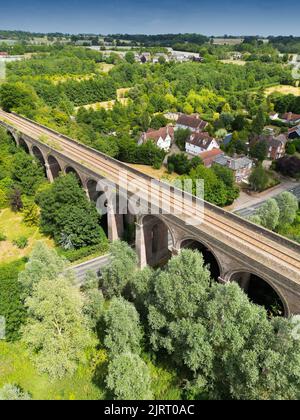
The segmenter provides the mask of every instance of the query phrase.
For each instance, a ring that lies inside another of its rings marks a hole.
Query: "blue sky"
[[[299,22],[300,0],[291,0],[286,4],[278,0],[115,0],[11,0],[7,1],[1,0],[0,11],[0,29],[17,29],[40,32],[99,33],[105,34],[112,33],[172,33],[195,32],[210,35],[222,35],[227,34],[238,35],[242,34],[253,35],[289,35],[300,36],[300,26]]]

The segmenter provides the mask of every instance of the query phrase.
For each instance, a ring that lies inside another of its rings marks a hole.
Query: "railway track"
[[[114,163],[99,154],[87,149],[76,142],[70,141],[60,135],[41,127],[35,123],[12,114],[8,114],[0,110],[0,119],[19,131],[55,150],[55,146],[42,141],[42,136],[46,135],[48,141],[52,141],[54,145],[59,141],[59,148],[58,153],[63,154],[70,159],[76,164],[86,167],[99,175],[106,175],[109,180],[114,182],[120,186],[128,189],[134,193],[137,187],[142,192],[149,190],[150,182],[142,176],[138,176],[129,166],[122,164],[123,168],[127,170],[127,179],[128,183],[122,185],[122,178],[120,178],[120,166],[118,162]],[[211,210],[206,209],[204,213],[204,223],[220,231],[245,243],[252,248],[261,250],[268,256],[272,256],[291,266],[296,270],[300,270],[300,256],[296,252],[249,229],[243,227],[231,220],[226,220],[226,217],[214,214]],[[159,206],[164,210],[164,203],[171,203],[171,209],[179,214],[181,219],[185,221],[190,218],[190,214],[196,215],[196,205],[185,203],[184,212],[182,212],[182,197],[170,192],[169,188],[163,189],[160,185],[151,184],[152,197]],[[199,214],[199,223],[202,221]]]

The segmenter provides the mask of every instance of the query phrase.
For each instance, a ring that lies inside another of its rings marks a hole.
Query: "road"
[[[196,198],[182,206],[183,198],[181,192],[175,189],[170,190],[169,186],[162,184],[153,184],[153,179],[131,168],[127,165],[111,158],[77,142],[14,114],[9,114],[0,110],[0,123],[21,133],[36,141],[35,142],[55,151],[59,155],[66,157],[80,168],[86,168],[99,176],[106,178],[132,194],[138,194],[141,200],[150,200],[146,196],[147,192],[151,191],[151,202],[159,203],[159,208],[167,214],[171,214],[175,222],[185,226],[190,226],[191,214],[196,219],[192,227],[195,234],[201,235],[201,232],[205,232],[219,241],[230,246],[232,250],[239,252],[243,249],[257,261],[263,264],[269,264],[284,275],[289,272],[291,277],[300,282],[300,260],[298,246],[274,234],[246,222],[234,215],[209,204],[205,203],[204,219],[200,213]]]
[[[280,194],[280,192],[276,194],[266,198],[264,200],[245,208],[238,210],[235,211],[236,214],[243,217],[248,217],[255,214],[258,210],[268,199],[273,198],[274,198]],[[293,193],[297,198],[300,202],[300,184],[296,184],[293,188],[286,189],[283,191],[287,191]]]
[[[74,272],[79,286],[83,283],[88,272],[91,272],[98,275],[102,268],[108,264],[110,260],[110,256],[109,255],[105,255],[100,257],[99,257],[80,264],[75,266],[72,266],[71,269]]]

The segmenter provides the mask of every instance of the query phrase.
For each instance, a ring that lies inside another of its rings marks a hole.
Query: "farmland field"
[[[265,90],[266,96],[268,96],[273,93],[276,92],[284,94],[292,94],[298,96],[300,96],[300,87],[296,87],[287,85],[278,85],[276,86],[275,86],[268,88]]]

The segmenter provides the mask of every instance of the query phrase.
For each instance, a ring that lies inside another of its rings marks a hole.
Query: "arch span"
[[[68,176],[68,174],[72,174],[77,178],[78,182],[82,187],[83,185],[83,183],[81,178],[79,174],[76,169],[75,169],[71,166],[67,166],[64,171],[66,175],[67,174]]]
[[[237,282],[242,289],[247,295],[252,302],[258,305],[265,307],[269,314],[273,316],[288,316],[289,311],[288,306],[284,298],[278,290],[269,282],[258,275],[247,271],[240,271],[232,273],[230,277],[230,281]]]
[[[211,273],[212,278],[217,281],[221,275],[221,265],[218,259],[212,250],[209,248],[203,243],[195,239],[185,239],[181,242],[180,247],[180,249],[187,249],[196,250],[200,252],[203,256],[204,261],[205,265],[209,266],[209,269]]]
[[[86,184],[88,193],[91,202],[93,202],[96,206],[98,211],[101,216],[101,220],[100,224],[104,231],[107,237],[108,235],[108,217],[107,213],[103,213],[99,207],[98,209],[97,201],[102,197],[105,192],[101,190],[99,185],[97,181],[93,179],[89,179]],[[107,207],[107,200],[106,198],[104,205]]]
[[[21,137],[19,139],[19,147],[23,149],[25,152],[29,154],[30,152],[29,146],[28,145],[26,141]]]
[[[58,178],[59,176],[59,175],[62,171],[61,167],[59,163],[55,157],[51,155],[49,155],[47,160],[48,160],[49,169],[50,169],[53,179]]]
[[[151,215],[143,216],[142,223],[144,233],[146,252],[146,258],[148,266],[156,267],[165,265],[169,260],[172,256],[171,250],[174,246],[174,242],[172,233],[165,221],[160,218],[161,217]]]
[[[46,164],[44,156],[40,149],[36,146],[33,146],[32,149],[32,154],[40,163],[44,170],[45,175],[47,175],[46,168]]]

